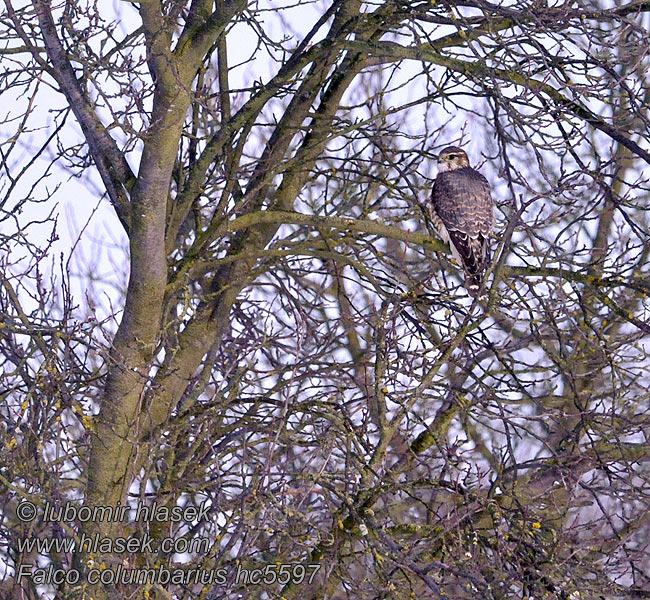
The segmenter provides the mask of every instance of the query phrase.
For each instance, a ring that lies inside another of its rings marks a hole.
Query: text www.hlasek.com
[[[210,539],[198,537],[189,539],[182,537],[177,539],[167,538],[160,540],[159,545],[148,534],[144,534],[141,538],[133,537],[126,538],[122,537],[112,538],[97,535],[90,537],[82,533],[78,541],[70,537],[60,538],[43,538],[33,537],[17,540],[17,544],[19,552],[29,553],[35,550],[40,554],[46,554],[51,552],[64,553],[79,552],[108,554],[119,553],[140,553],[161,551],[167,553],[186,553],[184,552],[207,554],[211,546]]]

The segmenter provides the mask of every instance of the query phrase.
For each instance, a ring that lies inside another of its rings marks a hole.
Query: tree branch
[[[362,52],[366,52],[369,56],[390,61],[409,60],[415,60],[429,62],[439,65],[482,81],[488,80],[490,76],[500,80],[509,82],[535,92],[542,92],[573,115],[585,121],[594,127],[620,143],[633,153],[650,164],[650,153],[592,112],[586,107],[568,98],[550,85],[538,80],[524,76],[520,73],[510,70],[498,69],[476,62],[461,60],[443,55],[435,51],[432,44],[417,46],[405,47],[393,42],[378,42],[374,44],[355,40],[342,42],[344,47]]]
[[[130,210],[127,193],[134,181],[134,176],[126,159],[111,136],[107,132],[77,80],[74,70],[58,37],[48,0],[34,0],[34,5],[38,13],[38,17],[47,52],[48,57],[57,76],[57,81],[82,129],[91,153],[120,221],[128,232],[130,220]],[[11,6],[9,0],[5,0],[8,10]]]

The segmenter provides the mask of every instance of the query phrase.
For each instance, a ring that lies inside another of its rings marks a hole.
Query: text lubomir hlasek
[[[176,522],[188,522],[199,521],[207,517],[210,506],[206,500],[198,506],[172,507],[160,506],[155,502],[149,505],[139,502],[136,507],[124,506],[119,503],[115,506],[79,506],[69,501],[63,506],[57,508],[48,502],[45,503],[43,510],[43,521],[50,522],[68,522],[72,521],[87,522],[124,522],[134,513],[132,520],[137,521]]]

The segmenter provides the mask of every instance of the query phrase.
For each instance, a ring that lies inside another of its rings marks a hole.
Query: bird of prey
[[[465,286],[470,297],[477,297],[485,272],[490,263],[489,239],[492,233],[494,225],[493,203],[488,182],[479,172],[470,167],[467,155],[460,147],[450,146],[438,153],[439,171],[432,190],[431,199],[425,211],[441,238],[450,245],[453,256],[462,267],[465,274]]]

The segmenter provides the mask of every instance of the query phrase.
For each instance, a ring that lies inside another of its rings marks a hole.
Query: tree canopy
[[[413,598],[528,599],[644,598],[650,596],[650,430],[648,284],[650,160],[650,4],[643,0],[450,1],[272,0],[4,0],[1,30],[0,285],[0,596],[19,599]],[[491,184],[498,217],[485,299],[468,299],[448,247],[426,229],[422,214],[436,174],[436,153],[449,144],[462,146]],[[25,565],[63,574],[58,580],[20,574]],[[34,540],[75,540],[78,546],[28,545]],[[95,511],[131,507],[122,520]],[[66,232],[75,215],[84,216],[74,236]],[[103,546],[82,545],[83,536],[105,542]],[[127,549],[118,540],[140,540]],[[69,518],[53,518],[67,506]]]

